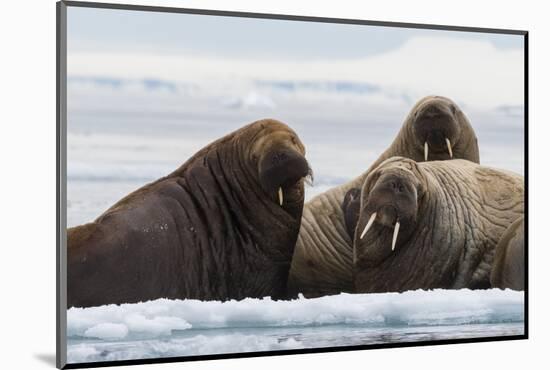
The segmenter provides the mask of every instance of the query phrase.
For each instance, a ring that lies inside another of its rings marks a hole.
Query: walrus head
[[[419,179],[417,166],[414,161],[400,157],[393,157],[383,163],[368,175],[361,191],[361,207],[354,237],[354,262],[363,267],[373,267],[378,265],[393,253],[397,253],[415,229],[420,201],[424,193],[423,183]]]
[[[462,128],[460,122],[463,114],[455,103],[447,98],[439,96],[429,96],[419,101],[412,110],[410,116],[413,133],[416,140],[416,145],[417,150],[422,152],[420,158],[424,158],[424,161],[433,160],[444,160],[453,158],[453,148],[460,140]]]
[[[311,179],[312,172],[305,157],[305,148],[295,132],[286,125],[276,120],[269,119],[256,122],[261,135],[256,134],[249,146],[249,155],[256,171],[258,180],[263,190],[271,201],[279,206],[292,216],[296,218],[301,217],[304,199],[304,180]]]

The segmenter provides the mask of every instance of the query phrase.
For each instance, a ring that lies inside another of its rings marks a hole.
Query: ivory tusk
[[[449,139],[448,138],[444,139],[446,140],[447,146],[451,160],[453,157],[452,147]]]
[[[279,187],[278,194],[279,202],[281,207],[283,204],[283,192],[281,187]]]
[[[376,217],[377,212],[374,212],[371,216],[364,229],[360,236],[360,239],[362,239],[368,230],[372,225]]]
[[[392,242],[392,251],[394,251],[397,238],[400,226],[400,223],[398,222],[396,222],[396,224],[394,228],[394,230]]]
[[[428,144],[426,141],[424,144],[424,153],[425,161],[428,161]]]

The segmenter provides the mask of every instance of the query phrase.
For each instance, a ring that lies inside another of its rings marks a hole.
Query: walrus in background
[[[465,159],[479,164],[479,151],[476,135],[467,117],[454,102],[447,98],[439,96],[428,96],[417,102],[407,116],[397,136],[387,150],[363,174],[351,181],[317,196],[305,204],[301,227],[292,263],[289,280],[289,291],[294,295],[301,293],[309,297],[353,291],[352,266],[352,242],[359,209],[360,199],[358,195],[368,173],[385,160],[394,156],[402,156],[419,162],[429,160]]]
[[[489,288],[491,270],[494,260],[496,246],[504,231],[524,213],[524,186],[523,177],[512,173],[478,165],[472,162],[463,160],[439,161],[418,163],[402,157],[394,157],[384,162],[369,174],[361,190],[361,210],[354,237],[354,283],[356,293],[398,292],[417,289],[432,289]]]
[[[438,96],[427,96],[418,101],[407,116],[397,136],[387,150],[371,165],[370,169],[374,169],[386,159],[396,156],[400,156],[420,162],[431,160],[465,159],[476,163],[480,163],[477,137],[468,119],[456,103],[446,97]]]
[[[501,238],[496,247],[495,258],[490,278],[492,287],[504,289],[509,288],[515,290],[525,290],[525,280],[524,233],[524,217],[521,217],[512,224],[508,228]]]
[[[290,264],[299,229],[304,199],[304,180],[310,173],[304,147],[295,132],[283,123],[273,120],[261,120],[248,125],[206,146],[171,174],[139,189],[122,199],[93,222],[68,230],[68,306],[82,307],[136,302],[162,298],[179,299],[222,300],[270,296],[274,298],[284,298]]]

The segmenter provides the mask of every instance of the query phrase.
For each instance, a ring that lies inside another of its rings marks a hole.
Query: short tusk
[[[426,141],[424,144],[424,153],[425,161],[428,161],[428,144]]]
[[[394,230],[392,242],[392,251],[394,251],[397,238],[400,226],[400,223],[398,222],[396,222],[396,224],[394,228]]]
[[[283,204],[283,192],[281,187],[279,187],[278,194],[279,202],[281,207]]]
[[[448,138],[444,139],[446,140],[447,146],[451,160],[453,157],[452,147],[449,139]]]
[[[367,223],[367,224],[364,229],[360,236],[360,239],[362,239],[368,230],[372,225],[376,217],[377,212],[374,212],[371,216]]]

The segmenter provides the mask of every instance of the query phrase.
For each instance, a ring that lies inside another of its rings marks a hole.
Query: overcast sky
[[[492,109],[504,106],[521,106],[523,102],[524,72],[523,36],[498,34],[425,30],[359,25],[351,25],[228,17],[68,7],[68,76],[95,76],[125,78],[152,78],[209,85],[215,84],[234,87],[247,81],[341,81],[372,84],[381,87],[386,93],[407,96],[414,100],[430,94],[447,95],[462,104]]]
[[[68,7],[68,32],[71,51],[161,51],[167,53],[178,53],[192,51],[200,55],[217,55],[300,59],[307,58],[353,58],[364,57],[389,51],[400,47],[410,38],[416,36],[445,37],[475,40],[486,40],[499,49],[523,49],[523,36],[512,35],[425,30],[372,26],[336,24],[196,15],[121,10]]]

